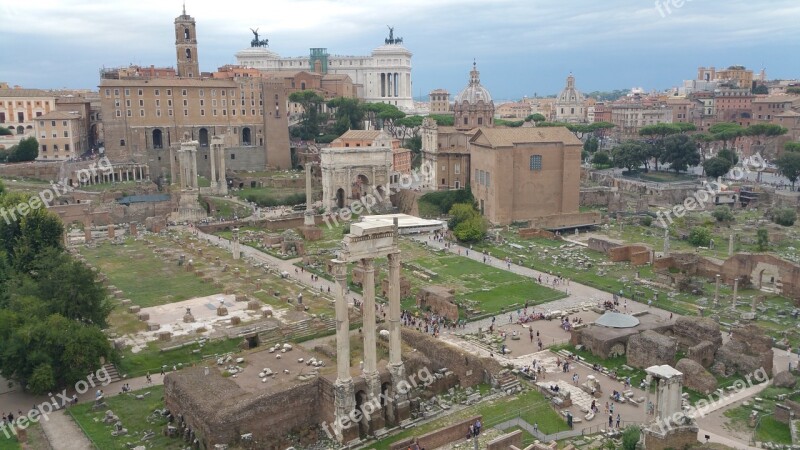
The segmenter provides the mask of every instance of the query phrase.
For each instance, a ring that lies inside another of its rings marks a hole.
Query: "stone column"
[[[720,274],[716,274],[715,279],[716,277],[715,292],[714,301],[714,305],[716,308],[719,304],[719,291],[721,275]]]
[[[401,393],[400,386],[407,388],[402,382],[406,381],[406,373],[402,358],[400,287],[401,266],[400,261],[400,252],[388,254],[389,268],[389,288],[388,292],[389,310],[390,351],[388,368],[391,378],[392,392],[396,401],[387,410],[388,425],[396,425],[405,420],[410,418],[410,406],[407,392]]]
[[[311,165],[309,161],[306,161],[305,173],[306,181],[305,179],[306,199],[306,209],[304,217],[304,226],[314,226],[315,224],[314,216],[312,208],[312,194],[311,171]]]
[[[737,299],[738,289],[738,285],[739,279],[738,277],[734,279],[734,287],[732,300],[731,305],[731,310],[735,312]]]
[[[234,261],[240,259],[240,254],[239,231],[238,227],[232,230],[232,253]]]
[[[197,176],[198,178],[197,168],[196,147],[194,147],[190,154],[191,159],[190,163],[191,163],[192,178],[191,182],[192,189],[198,189],[198,183]]]
[[[732,256],[733,255],[734,245],[734,236],[732,233],[729,237],[729,243],[728,252],[728,256]]]
[[[218,188],[216,172],[216,164],[217,144],[213,143],[209,148],[210,170],[210,186],[213,192],[218,192]]]
[[[364,271],[363,284],[363,309],[362,313],[363,325],[363,342],[364,364],[362,375],[366,385],[366,393],[369,399],[378,399],[381,393],[381,383],[380,376],[377,370],[376,331],[375,292],[375,278],[374,259],[370,258],[360,260]],[[384,428],[383,408],[378,408],[367,417],[368,424],[368,434],[374,434],[376,430]]]
[[[664,241],[664,245],[663,256],[665,257],[669,256],[670,249],[670,245],[669,230],[665,230]]]
[[[355,399],[354,384],[350,374],[350,347],[349,310],[347,300],[345,296],[346,288],[347,267],[345,262],[334,259],[332,272],[335,280],[335,293],[336,299],[335,312],[336,318],[337,378],[334,384],[334,413],[336,422],[332,428],[339,442],[347,442],[354,438],[358,437],[358,427],[347,418],[356,406]],[[350,424],[344,430],[341,425],[346,423]]]

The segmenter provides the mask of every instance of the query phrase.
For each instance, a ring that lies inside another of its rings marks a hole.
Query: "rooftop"
[[[565,127],[543,127],[521,128],[480,128],[470,142],[474,143],[478,142],[482,137],[486,139],[492,147],[512,147],[517,144],[562,142],[568,145],[580,145],[580,140],[571,132]]]
[[[612,328],[631,328],[639,325],[640,321],[635,317],[631,315],[608,311],[594,321],[594,324]]]
[[[48,113],[38,117],[35,119],[42,120],[65,120],[82,119],[82,114],[78,111],[52,111]]]

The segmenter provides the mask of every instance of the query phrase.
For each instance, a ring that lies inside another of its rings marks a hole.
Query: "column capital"
[[[347,269],[346,262],[340,260],[335,259],[331,260],[332,264],[332,274],[337,281],[342,281],[346,279],[347,273]]]
[[[375,268],[374,263],[374,259],[372,258],[365,258],[360,260],[360,265],[361,265],[365,272],[374,272]]]

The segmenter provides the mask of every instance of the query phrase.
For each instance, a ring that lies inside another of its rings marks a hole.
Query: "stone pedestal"
[[[222,306],[221,306],[217,308],[217,316],[224,316],[228,315],[228,311],[226,307]]]
[[[333,432],[340,443],[346,443],[359,438],[359,428],[357,423],[352,423],[350,419],[350,414],[356,409],[354,386],[353,380],[349,379],[345,380],[337,379],[334,384],[334,409],[335,421],[332,425]]]
[[[306,225],[301,228],[301,232],[305,240],[310,241],[316,241],[322,239],[323,234],[322,229],[313,224],[313,220],[314,222],[313,215],[311,219],[312,225]]]
[[[109,225],[107,229],[108,233],[108,238],[110,239],[114,239],[115,237],[115,227],[110,225]]]
[[[134,238],[138,236],[138,232],[136,223],[130,223],[130,233],[131,237],[135,237]]]
[[[89,243],[92,242],[92,234],[91,227],[87,226],[84,230],[85,236],[85,243]]]

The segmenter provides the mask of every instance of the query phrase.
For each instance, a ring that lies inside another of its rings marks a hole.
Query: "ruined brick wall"
[[[436,431],[431,432],[418,437],[413,437],[392,443],[389,447],[390,450],[406,450],[412,444],[417,442],[421,448],[433,449],[465,439],[470,425],[474,424],[477,420],[482,420],[482,416],[474,416],[472,417]]]
[[[627,359],[627,364],[632,367],[645,368],[655,365],[672,365],[675,360],[675,356],[677,348],[677,343],[676,339],[663,335],[651,330],[647,330],[640,333],[629,338],[626,351]]]
[[[659,439],[658,436],[651,433],[645,432],[645,448],[648,450],[656,450],[679,449],[689,448],[698,443],[698,431],[697,427],[685,427],[687,428],[676,429],[669,432],[667,439]]]
[[[772,376],[773,360],[772,338],[765,334],[764,330],[753,324],[734,328],[731,339],[716,352],[715,365],[711,368],[718,373],[723,372],[727,374],[735,372],[742,376],[752,374],[757,370],[763,368],[769,376]]]
[[[718,324],[709,318],[695,317],[679,317],[675,322],[673,329],[673,334],[681,348],[686,349],[694,346],[703,341],[711,342],[716,349],[722,347],[722,335]]]
[[[455,373],[463,387],[470,387],[485,382],[492,382],[504,368],[495,360],[490,358],[476,356],[459,348],[443,343],[437,339],[411,329],[406,328],[402,329],[402,338],[406,345],[410,346],[425,355],[431,362],[430,371],[436,371],[445,367]]]
[[[247,226],[259,227],[268,230],[284,230],[303,227],[304,221],[302,213],[286,218],[280,219],[265,219],[252,222],[246,222]],[[208,224],[198,226],[198,229],[206,233],[214,233],[219,231],[228,230],[235,227],[245,226],[245,222],[240,221],[235,223],[231,222]],[[315,216],[315,223],[318,225],[323,223],[321,216]]]
[[[457,306],[454,302],[454,293],[439,287],[432,286],[428,288],[423,288],[418,291],[416,298],[416,303],[419,308],[425,310],[429,308],[435,313],[445,317],[449,320],[454,321],[458,320],[459,316]]]
[[[408,297],[411,293],[411,285],[409,280],[405,277],[401,275],[400,280],[400,298]],[[388,276],[381,279],[381,295],[386,298],[388,298],[389,281]]]
[[[486,450],[508,450],[512,445],[516,447],[521,448],[522,444],[522,430],[516,430],[516,431],[506,434],[495,439],[487,443]]]
[[[607,254],[613,249],[616,248],[621,247],[621,244],[616,243],[602,239],[591,237],[588,241],[588,248],[592,250],[598,251]]]
[[[561,240],[561,237],[550,231],[537,228],[522,228],[518,230],[518,236],[522,238],[539,238],[555,240]]]
[[[560,214],[543,217],[532,218],[529,222],[529,227],[534,228],[543,228],[547,229],[566,228],[574,226],[583,226],[591,224],[599,224],[601,221],[601,216],[599,212],[588,212],[584,213],[574,213]]]
[[[642,245],[626,245],[609,249],[608,254],[612,262],[630,261],[635,265],[643,265],[651,262],[652,249],[648,246]]]
[[[696,345],[688,348],[687,357],[697,362],[706,368],[710,367],[713,362],[715,353],[718,347],[714,343],[707,341],[702,341]]]
[[[237,442],[242,434],[253,433],[253,439],[259,443],[259,447],[268,450],[282,450],[289,444],[282,441],[290,433],[308,429],[318,429],[321,422],[320,393],[320,378],[298,384],[281,392],[256,395],[242,391],[233,381],[215,374],[203,376],[203,368],[197,367],[170,374],[166,377],[164,386],[165,406],[176,415],[182,414],[187,423],[199,436],[208,449],[216,444],[229,444]]]
[[[0,164],[0,176],[12,178],[33,178],[48,181],[56,181],[60,170],[61,162],[36,162],[12,163],[4,164]]]
[[[789,424],[794,415],[795,414],[793,410],[784,404],[775,404],[773,416],[775,420],[787,424]]]

